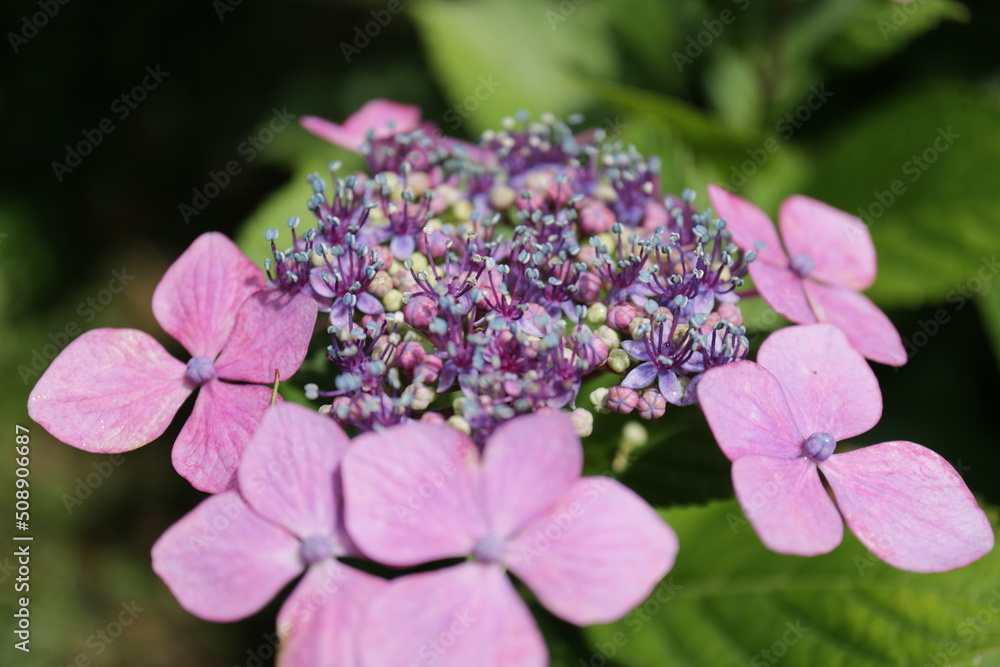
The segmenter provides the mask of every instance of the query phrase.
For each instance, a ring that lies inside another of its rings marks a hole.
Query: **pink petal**
[[[246,300],[239,310],[232,333],[215,363],[217,376],[230,380],[274,384],[276,369],[282,380],[287,380],[297,371],[305,357],[317,317],[317,305],[314,299],[300,292],[292,293],[272,289],[259,291]]]
[[[708,191],[710,200],[717,216],[727,221],[727,228],[733,235],[733,242],[744,251],[756,251],[760,260],[778,267],[788,267],[788,259],[784,251],[773,222],[764,212],[750,202],[714,184],[709,184]],[[758,242],[763,244],[762,250],[755,247]]]
[[[784,392],[800,432],[807,437],[814,433],[829,433],[839,441],[868,431],[879,421],[882,411],[882,398],[877,379],[865,359],[853,349],[844,334],[829,323],[788,327],[772,333],[762,345],[757,361],[777,378]]]
[[[361,664],[357,638],[361,622],[371,600],[386,589],[388,582],[345,565],[333,559],[326,559],[310,566],[305,575],[282,606],[276,622],[281,636],[281,651],[277,662],[284,667],[320,667],[326,665],[335,665],[339,667],[356,667]]]
[[[568,621],[581,626],[618,620],[643,601],[673,565],[678,548],[677,539],[673,531],[644,500],[619,482],[605,477],[589,477],[577,481],[560,503],[538,518],[507,544],[503,560],[550,611]]]
[[[858,218],[824,203],[802,195],[793,195],[784,201],[779,212],[779,222],[782,236],[789,257],[793,259],[801,254],[808,255],[814,265],[812,272],[809,277],[835,285],[858,290],[867,289],[874,282],[877,270],[875,249],[867,226]]]
[[[918,572],[941,572],[964,566],[987,554],[994,546],[994,535],[989,521],[958,473],[946,460],[931,450],[911,442],[894,441],[836,454],[820,465],[829,482],[847,524],[863,544],[876,556],[897,568]]]
[[[482,475],[483,496],[489,517],[489,524],[493,534],[498,537],[507,536],[550,509],[563,497],[580,477],[583,465],[583,448],[569,418],[565,413],[554,413],[525,415],[502,423],[490,437],[483,450]]]
[[[749,264],[749,272],[760,295],[775,311],[793,322],[801,324],[811,324],[817,321],[804,289],[803,280],[789,269],[776,267],[766,262],[754,261]]]
[[[839,545],[843,537],[843,520],[822,484],[815,464],[809,458],[780,459],[763,456],[745,456],[733,462],[732,479],[736,495],[747,518],[766,547],[778,553],[806,556],[828,553]]]
[[[191,245],[169,268],[154,292],[152,306],[154,316],[168,334],[183,344],[192,357],[206,356],[214,360],[231,334],[238,309],[247,298],[264,285],[263,272],[243,255],[234,243],[221,233],[211,232],[201,235]]]
[[[805,284],[806,292],[819,321],[831,323],[841,329],[856,350],[870,360],[894,366],[901,366],[907,362],[907,356],[900,337],[892,323],[880,309],[864,295],[847,289],[829,287],[807,280]]]
[[[272,389],[258,385],[236,385],[214,380],[202,385],[191,415],[176,440],[172,452],[174,468],[196,488],[211,493],[216,493],[233,487],[236,482],[236,471],[246,446],[270,404]]]
[[[375,139],[387,138],[397,133],[411,132],[420,126],[421,111],[418,107],[382,99],[374,99],[366,103],[341,125],[315,116],[304,116],[300,121],[300,125],[308,131],[336,145],[356,152],[366,140],[368,131],[373,130]]]
[[[732,461],[742,456],[758,454],[783,458],[794,458],[801,454],[804,437],[797,428],[790,408],[778,381],[769,371],[751,361],[739,361],[710,369],[704,373],[697,389],[700,404],[715,438],[723,452]]]
[[[167,585],[183,608],[206,621],[228,622],[247,617],[259,610],[302,570],[298,541],[286,531],[256,515],[234,490],[208,498],[167,530],[155,543],[152,550],[152,568]]]
[[[486,530],[486,521],[479,496],[477,479],[479,462],[475,445],[461,432],[444,425],[413,422],[378,432],[366,433],[356,438],[342,461],[346,524],[348,532],[362,552],[374,560],[393,566],[408,566],[444,558],[468,555]]]
[[[498,566],[468,562],[453,567],[406,576],[392,581],[385,592],[373,600],[364,621],[358,643],[363,665],[370,667],[433,665],[437,667],[545,667],[548,663],[547,647],[532,616],[508,578]]]
[[[52,363],[36,384],[29,397],[28,410],[30,416],[61,441],[87,451],[105,453],[129,451],[148,443],[163,433],[192,389],[185,381],[186,366],[171,356],[150,335],[131,329],[97,329],[84,333],[70,343]]]
[[[239,491],[255,511],[303,539],[316,535],[331,536],[339,522],[334,479],[341,458],[349,442],[348,437],[332,419],[300,405],[285,403],[268,408],[247,446],[238,470]]]

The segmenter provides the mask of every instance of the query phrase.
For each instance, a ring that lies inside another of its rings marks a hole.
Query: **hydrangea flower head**
[[[708,190],[715,212],[727,222],[735,243],[746,250],[755,249],[759,260],[750,264],[749,271],[762,298],[781,315],[798,324],[828,322],[837,326],[846,334],[852,345],[868,359],[894,366],[904,365],[907,358],[900,336],[884,313],[860,292],[873,284],[877,272],[875,248],[867,227],[857,218],[819,201],[800,195],[793,195],[784,201],[779,211],[780,241],[774,226],[766,214],[751,203],[715,185],[710,185]]]
[[[206,499],[171,528],[153,545],[153,567],[185,609],[206,620],[226,622],[244,618],[258,611],[299,574],[306,573],[279,611],[278,626],[281,639],[280,663],[286,667],[357,666],[357,624],[369,600],[385,587],[385,581],[339,562],[336,558],[358,554],[343,528],[340,511],[339,463],[348,444],[347,435],[331,420],[294,404],[282,404],[269,409],[247,448],[238,472],[239,490],[229,490]]]
[[[842,541],[844,520],[868,550],[894,567],[917,572],[937,572],[962,567],[991,551],[995,539],[989,521],[955,469],[937,453],[911,442],[892,441],[836,454],[837,443],[870,430],[881,416],[882,402],[877,380],[868,365],[839,329],[825,323],[785,328],[772,334],[760,348],[758,362],[740,361],[709,370],[700,381],[699,396],[706,418],[723,452],[732,462],[732,481],[742,508],[765,545],[776,552],[806,556],[830,552]],[[819,473],[831,486],[836,503],[827,495]]]
[[[361,550],[371,558],[392,566],[410,566],[451,557],[468,557],[459,565],[397,578],[373,602],[360,631],[368,665],[406,665],[423,656],[420,650],[434,650],[435,664],[443,666],[547,665],[546,646],[533,618],[504,571],[509,568],[555,614],[574,624],[604,623],[620,618],[642,600],[673,565],[678,543],[673,532],[644,501],[618,482],[604,477],[581,478],[582,448],[568,416],[556,412],[521,416],[499,425],[482,450],[460,432],[439,424],[413,423],[357,437],[343,463],[347,528]],[[458,637],[447,649],[431,643],[450,629]],[[454,631],[454,623],[461,622],[461,633]]]
[[[240,455],[270,402],[272,390],[267,385],[235,383],[274,383],[276,371],[282,379],[290,377],[303,362],[315,320],[316,306],[310,297],[264,289],[263,275],[224,234],[207,233],[199,237],[168,270],[153,294],[153,314],[166,332],[180,342],[192,357],[185,363],[172,357],[151,335],[132,329],[99,328],[82,334],[57,357],[36,384],[29,398],[29,416],[62,441],[89,452],[108,453],[130,451],[161,436],[188,395],[200,390],[193,410],[175,443],[171,457],[177,471],[199,489],[213,493],[232,487]]]

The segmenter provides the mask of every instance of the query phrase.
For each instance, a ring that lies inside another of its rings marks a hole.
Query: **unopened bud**
[[[595,330],[595,334],[608,346],[609,350],[613,350],[620,347],[620,337],[618,333],[606,325],[602,325]]]
[[[375,274],[366,291],[379,298],[386,296],[393,288],[393,282],[391,277],[384,271],[380,271]]]
[[[435,397],[435,392],[429,387],[421,385],[422,386],[417,386],[413,394],[411,406],[413,410],[420,411],[426,410]]]
[[[607,364],[612,371],[620,374],[625,372],[630,366],[631,360],[628,354],[621,348],[613,349],[609,354]]]
[[[633,411],[638,403],[639,396],[636,390],[619,385],[611,388],[608,397],[608,405],[611,410],[623,414],[628,414]]]
[[[595,410],[599,413],[610,413],[611,410],[608,404],[609,390],[606,388],[601,387],[592,391],[589,396],[589,399]]]
[[[471,426],[467,420],[457,415],[453,415],[447,419],[447,424],[466,435],[471,435]]]
[[[382,298],[382,302],[387,312],[395,312],[400,310],[403,304],[403,293],[397,289],[390,289]]]
[[[506,209],[514,205],[517,194],[515,190],[505,185],[498,185],[491,189],[489,195],[490,203],[493,208],[499,210]]]
[[[589,436],[592,432],[594,419],[592,413],[584,408],[577,408],[570,413],[570,419],[575,431],[576,435],[581,438]]]
[[[631,303],[625,302],[618,302],[609,307],[607,313],[607,325],[613,329],[621,331],[626,330],[637,317],[637,310]]]
[[[649,331],[650,323],[649,318],[637,317],[628,325],[628,330],[633,339],[641,339],[644,333]]]
[[[586,319],[589,323],[596,324],[603,324],[606,322],[608,309],[604,304],[600,303],[590,305],[587,311]]]

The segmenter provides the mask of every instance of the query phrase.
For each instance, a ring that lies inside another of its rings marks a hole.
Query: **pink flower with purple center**
[[[383,99],[375,99],[367,102],[341,125],[316,116],[303,116],[299,124],[308,131],[340,147],[367,155],[372,172],[399,171],[400,164],[407,162],[419,169],[430,167],[438,150],[459,155],[484,164],[492,164],[496,161],[492,152],[474,144],[443,136],[434,124],[422,120],[422,112],[419,107]]]
[[[208,621],[229,622],[255,614],[296,577],[306,572],[279,611],[278,627],[281,638],[281,664],[286,667],[361,666],[357,628],[366,606],[386,585],[385,581],[339,562],[338,557],[359,555],[342,526],[339,463],[350,441],[333,421],[298,405],[284,404],[270,408],[248,446],[238,472],[239,487],[208,498],[163,534],[152,549],[153,568],[187,611]]]
[[[132,329],[95,329],[74,340],[55,360],[39,380],[29,398],[29,415],[59,440],[89,452],[114,453],[132,450],[161,436],[187,397],[198,389],[196,405],[174,444],[172,456],[175,469],[197,488],[211,493],[231,488],[242,451],[271,401],[272,388],[261,385],[290,377],[302,364],[315,322],[316,307],[311,297],[264,288],[262,272],[249,261],[227,237],[214,232],[200,236],[171,266],[155,290],[152,305],[155,318],[191,355],[186,363],[173,358],[151,335]]]
[[[900,336],[884,313],[860,292],[873,284],[877,270],[875,249],[868,229],[859,219],[819,201],[800,195],[791,196],[782,203],[779,215],[782,241],[767,215],[753,204],[714,185],[710,185],[708,190],[715,212],[727,222],[735,243],[746,251],[757,250],[757,260],[749,264],[749,272],[762,298],[781,315],[798,324],[828,322],[840,328],[854,347],[868,359],[894,366],[904,365],[907,358]]]
[[[454,631],[455,642],[433,656],[441,667],[547,665],[546,645],[528,609],[504,571],[510,570],[556,615],[579,626],[618,620],[643,600],[673,565],[678,546],[674,533],[644,501],[617,481],[602,477],[581,478],[583,451],[569,418],[559,412],[518,417],[500,425],[480,451],[463,433],[445,426],[415,423],[357,437],[343,462],[346,526],[358,546],[367,556],[388,565],[405,567],[452,557],[468,558],[461,564],[397,578],[374,600],[359,631],[367,665],[427,664],[421,651],[461,619],[462,633]]]
[[[724,454],[733,461],[732,478],[736,494],[747,517],[766,546],[776,552],[806,556],[828,553],[842,541],[844,520],[871,553],[897,568],[919,572],[939,572],[964,566],[990,552],[995,540],[990,523],[955,469],[937,453],[911,442],[894,441],[837,453],[837,443],[870,430],[881,416],[882,402],[877,380],[866,362],[838,328],[825,324],[786,328],[773,333],[760,348],[758,362],[740,361],[709,370],[700,381],[699,398],[707,420]],[[825,491],[820,473],[832,489],[834,500]]]

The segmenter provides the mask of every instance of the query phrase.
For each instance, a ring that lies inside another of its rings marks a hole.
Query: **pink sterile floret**
[[[216,492],[232,487],[240,455],[270,402],[271,388],[257,384],[233,383],[274,383],[276,370],[285,380],[302,364],[316,317],[316,305],[310,297],[265,288],[262,273],[223,234],[207,233],[199,237],[168,270],[153,294],[153,314],[166,331],[183,345],[191,356],[187,364],[172,357],[151,335],[132,329],[97,329],[84,333],[64,350],[41,377],[29,397],[29,415],[61,441],[87,451],[103,453],[128,452],[161,436],[186,398],[200,387],[193,411],[174,444],[172,458],[176,470],[200,490]]]
[[[675,535],[650,506],[619,482],[603,477],[581,478],[583,449],[568,417],[560,412],[521,416],[499,426],[480,452],[464,434],[443,425],[412,423],[359,436],[343,461],[346,527],[360,549],[370,558],[394,566],[409,566],[451,557],[472,557],[462,564],[395,579],[373,602],[360,629],[366,665],[406,665],[445,633],[455,641],[435,654],[437,666],[547,665],[547,652],[543,638],[504,570],[509,569],[535,593],[541,603],[561,618],[579,625],[609,622],[620,618],[644,599],[672,565],[678,548]]]
[[[772,334],[760,348],[758,363],[744,360],[709,370],[698,387],[702,407],[720,448],[732,462],[733,485],[744,512],[765,545],[776,552],[808,556],[830,552],[842,541],[844,520],[870,552],[897,568],[919,572],[945,571],[964,566],[991,551],[995,540],[989,521],[954,468],[937,453],[911,442],[893,441],[835,454],[837,442],[867,432],[881,417],[882,401],[877,380],[866,362],[838,328],[825,324],[789,327]],[[823,488],[820,472],[830,485],[837,504]]]
[[[884,313],[860,292],[873,284],[877,272],[875,249],[868,228],[857,218],[819,201],[800,195],[793,195],[784,201],[779,212],[779,224],[784,247],[769,217],[753,204],[715,185],[710,185],[708,190],[713,207],[720,218],[724,218],[736,244],[746,251],[755,250],[759,257],[749,265],[749,271],[762,298],[779,313],[793,322],[801,324],[828,322],[840,328],[854,347],[868,359],[894,366],[904,365],[907,358],[900,336]]]
[[[228,622],[256,613],[305,569],[305,575],[278,612],[278,628],[281,639],[281,664],[286,667],[356,666],[359,652],[357,629],[364,609],[385,585],[385,581],[339,562],[338,557],[359,555],[341,524],[339,464],[350,441],[335,422],[299,405],[281,404],[269,409],[247,448],[238,473],[238,488],[210,497],[165,532],[152,548],[153,567],[185,609],[206,620]]]
[[[366,142],[369,130],[374,132],[373,139],[383,139],[398,133],[408,133],[420,127],[422,113],[418,107],[382,99],[375,99],[369,101],[340,125],[315,116],[305,116],[299,121],[302,127],[312,133],[340,147],[356,151]]]

